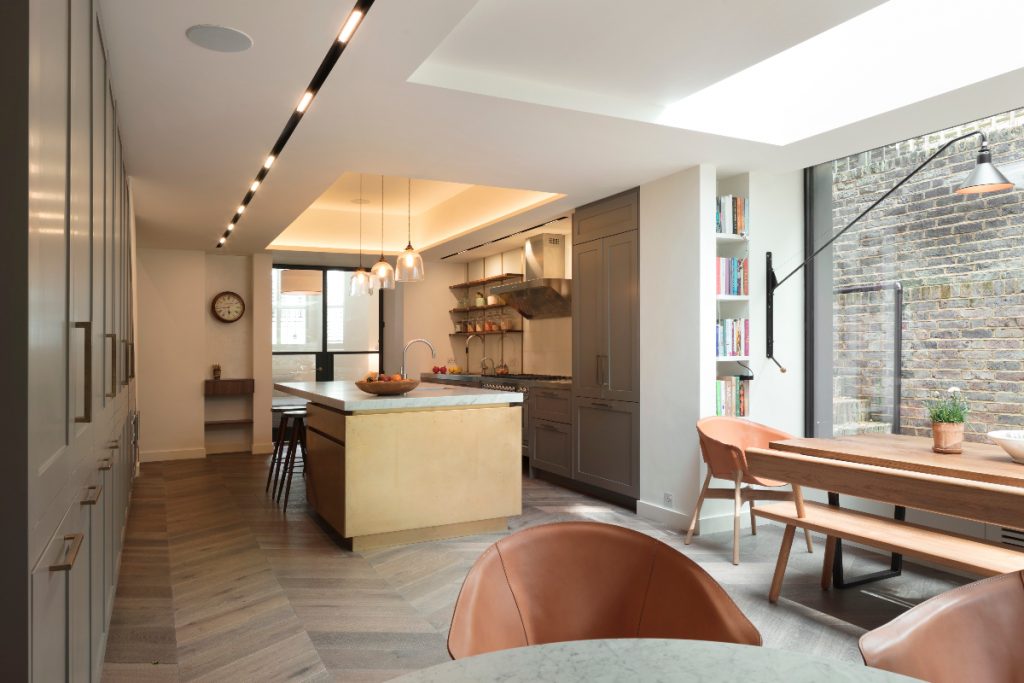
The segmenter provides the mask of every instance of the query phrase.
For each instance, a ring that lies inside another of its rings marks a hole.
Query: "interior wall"
[[[140,457],[145,461],[205,457],[208,453],[229,452],[269,453],[273,446],[270,434],[270,262],[268,256],[223,255],[191,250],[140,249],[138,272],[139,287],[138,350],[137,367],[140,411],[147,416],[146,428],[141,431]],[[251,397],[206,398],[203,394],[203,381],[212,378],[212,364],[221,364],[223,378],[254,378],[257,392]],[[245,315],[235,323],[224,323],[215,319],[210,310],[213,297],[224,290],[239,293],[246,304]],[[252,418],[253,424],[205,429],[205,421]]]
[[[448,311],[455,305],[455,297],[449,289],[450,285],[465,282],[467,275],[466,264],[425,259],[425,278],[421,282],[401,284],[397,287],[402,291],[402,309],[403,339],[401,346],[411,339],[424,338],[433,343],[437,354],[436,358],[431,358],[429,351],[419,344],[409,350],[406,373],[409,377],[418,378],[422,372],[430,372],[433,366],[446,364],[449,358],[457,358],[461,363],[464,356],[464,338],[450,336],[454,329]],[[401,348],[399,348],[399,367],[401,363]]]
[[[640,370],[640,498],[637,509],[640,515],[681,528],[686,524],[699,489],[700,453],[693,424],[714,404],[707,388],[714,380],[714,280],[702,274],[713,273],[715,169],[702,164],[641,186],[639,214],[640,306],[640,345],[642,352]]]
[[[204,252],[139,248],[138,253],[138,298],[139,302],[137,367],[139,411],[146,416],[145,428],[140,431],[140,453],[142,461],[205,457],[203,385],[207,363],[205,344],[207,308],[202,305],[206,294],[206,260]]]

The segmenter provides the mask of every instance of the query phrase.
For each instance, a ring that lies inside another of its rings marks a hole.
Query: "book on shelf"
[[[750,379],[742,376],[719,376],[716,381],[716,414],[722,416],[745,417],[749,415],[749,399]]]
[[[749,356],[750,352],[749,345],[749,319],[745,318],[738,319],[719,319],[716,324],[716,357]]]
[[[718,196],[716,202],[716,233],[749,236],[749,201],[747,197],[731,195]]]
[[[717,257],[716,262],[716,293],[720,295],[749,295],[749,259],[745,258]]]

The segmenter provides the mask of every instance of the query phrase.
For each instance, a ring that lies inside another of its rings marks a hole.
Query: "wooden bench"
[[[756,508],[755,515],[786,525],[775,573],[769,593],[770,602],[777,603],[796,528],[808,529],[828,536],[820,584],[826,591],[830,585],[836,538],[840,538],[942,565],[980,576],[990,576],[1024,569],[1024,553],[1001,545],[870,514],[814,503],[804,503],[801,485],[1014,528],[1024,526],[1024,488],[968,480],[762,449],[747,449],[749,467],[757,476],[788,481],[794,483],[795,501]]]

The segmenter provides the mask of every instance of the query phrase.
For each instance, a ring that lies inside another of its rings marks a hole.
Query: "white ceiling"
[[[575,91],[626,101],[671,97],[723,77],[871,5],[870,0],[849,3],[667,0],[626,3],[607,0],[480,0],[381,0],[374,5],[236,229],[227,253],[261,251],[344,173],[351,171],[565,194],[563,198],[433,249],[439,255],[542,221],[578,205],[703,162],[716,165],[723,174],[747,170],[791,170],[1020,106],[1023,69],[782,147],[731,139],[562,106],[409,82],[424,63],[484,59],[483,70],[497,79],[545,76],[538,89]],[[299,12],[294,3],[241,0],[99,0],[129,171],[135,191],[140,245],[211,250],[352,6],[347,1],[303,0]],[[183,31],[197,23],[221,24],[242,30],[254,39],[253,49],[232,55],[205,51],[188,42]],[[506,6],[503,38],[474,34],[470,27],[493,20],[496,6]],[[965,34],[962,49],[967,59],[978,38]],[[914,64],[892,64],[913,77]],[[733,43],[708,38],[735,35]],[[522,14],[509,20],[508,6]]]

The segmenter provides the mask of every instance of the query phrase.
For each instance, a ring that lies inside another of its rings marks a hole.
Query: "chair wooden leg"
[[[811,533],[809,529],[804,529],[805,539],[808,553],[813,553],[813,545]]]
[[[792,525],[787,525],[785,529],[774,575],[772,581],[769,594],[769,601],[773,604],[777,603],[780,594],[784,576],[790,553],[791,548],[795,534],[796,527]]]
[[[739,565],[740,526],[742,503],[742,472],[737,472],[735,484],[734,505],[733,553],[732,561],[734,565]]]
[[[831,586],[837,538],[832,536],[827,536],[821,578],[821,586],[822,590],[828,590]]]
[[[273,480],[271,490],[271,496],[276,498],[279,487],[279,482],[280,474],[283,468],[289,446],[290,426],[291,416],[283,414],[279,426],[279,435],[281,439],[281,447],[280,451],[276,456],[273,467]]]
[[[296,460],[297,451],[303,440],[302,433],[304,429],[304,422],[302,418],[298,416],[293,423],[293,437],[294,443],[287,473],[287,480],[285,487],[283,509],[287,508]]]
[[[751,498],[749,502],[749,508],[752,536],[757,534],[756,524],[755,507],[755,499]]]
[[[706,476],[693,513],[684,544],[688,545],[690,544],[699,518],[699,514],[712,478],[710,470]]]
[[[284,438],[285,431],[284,427],[287,421],[282,415],[280,424],[271,459],[265,488],[265,492],[269,492],[272,476],[276,468],[280,455],[283,450]]]

